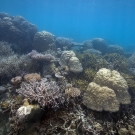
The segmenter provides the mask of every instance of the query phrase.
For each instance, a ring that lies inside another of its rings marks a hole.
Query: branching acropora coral
[[[21,84],[21,88],[16,90],[17,92],[18,93],[22,95],[26,98],[31,101],[37,101],[41,107],[45,107],[45,106],[49,108],[51,107],[52,108],[57,108],[61,105],[59,104],[63,104],[65,100],[61,92],[60,91],[60,90],[55,81],[48,82],[46,78],[42,78],[40,82],[38,82],[34,80],[29,83],[23,83]]]

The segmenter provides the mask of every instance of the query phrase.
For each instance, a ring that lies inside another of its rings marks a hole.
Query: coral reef
[[[92,43],[93,47],[95,50],[99,50],[100,52],[105,53],[107,50],[107,44],[105,40],[101,38],[94,38],[93,40],[92,38]]]
[[[1,30],[0,36],[0,40],[2,41],[6,41],[10,43],[14,43],[13,44],[12,46],[16,53],[17,52],[22,53],[30,51],[30,50],[32,47],[32,43],[34,36],[37,31],[37,27],[34,25],[25,20],[22,16],[11,16],[7,14],[2,13],[0,17],[0,32]]]
[[[8,57],[2,57],[2,59],[0,61],[0,78],[2,83],[2,80],[11,79],[11,78],[20,74],[20,71],[31,72],[37,72],[40,68],[40,64],[39,66],[37,62],[33,62],[30,58],[27,57],[29,56],[24,55],[20,56],[15,54],[13,55],[12,55]]]
[[[70,71],[75,72],[73,73],[78,73],[83,71],[83,69],[81,63],[80,63],[78,58],[76,57],[71,57],[68,64],[69,66]]]
[[[87,107],[97,111],[101,111],[103,110],[107,111],[114,112],[119,110],[119,104],[129,104],[131,103],[130,98],[130,96],[128,92],[128,86],[126,81],[118,72],[114,70],[112,71],[108,69],[102,68],[96,74],[93,81],[89,84],[87,89],[84,94],[83,101],[84,105],[88,106]]]
[[[91,82],[88,86],[88,87],[84,94],[83,100],[83,104],[85,105],[89,108],[93,110],[100,111],[104,111],[102,110],[106,111],[115,112],[119,110],[119,101],[117,99],[115,92],[111,89],[107,87],[103,86],[103,87],[93,82]]]
[[[103,57],[108,63],[110,69],[119,71],[120,72],[124,72],[124,73],[128,72],[128,63],[127,59],[123,56],[119,54],[115,53],[111,53],[113,54],[105,54]]]
[[[83,42],[84,46],[83,47],[84,50],[89,49],[93,49],[93,47],[92,40],[87,40]]]
[[[69,49],[71,49],[71,45],[72,47],[73,45],[72,39],[70,39],[62,37],[57,37],[56,40],[56,44],[57,48],[59,48],[63,49],[63,47],[65,47]]]
[[[86,69],[82,72],[77,74],[69,73],[66,77],[71,84],[75,87],[79,88],[80,90],[84,92],[86,90],[89,83],[90,82],[92,82],[96,73],[96,71],[92,69],[88,68]]]
[[[97,50],[93,49],[88,49],[83,52],[85,53],[98,55],[101,55],[101,52]]]
[[[46,31],[37,32],[36,26],[27,22],[22,16],[11,16],[5,13],[0,13],[0,94],[0,135],[78,135],[131,135],[135,134],[135,61],[135,54],[131,54],[130,52],[125,52],[121,46],[113,45],[108,46],[105,40],[101,38],[96,38],[79,43],[78,41],[75,42],[71,39],[60,37],[55,37],[53,34]],[[26,55],[21,55],[21,54],[29,53]]]
[[[65,96],[66,94],[68,98],[73,97],[75,97],[80,96],[81,92],[78,88],[71,87],[73,86],[71,84],[67,84],[66,87],[65,92]]]
[[[13,50],[11,48],[11,44],[10,44],[7,42],[0,41],[0,57],[3,57],[1,56],[6,57],[14,54]]]
[[[108,62],[104,59],[103,58],[103,57],[98,55],[86,53],[80,54],[79,52],[77,55],[77,59],[78,57],[80,61],[84,70],[89,68],[94,70],[97,71],[101,68],[108,68]]]
[[[124,55],[124,50],[121,46],[115,45],[109,45],[107,48],[107,53],[117,53],[121,55]]]
[[[11,48],[11,44],[10,44],[6,42],[0,42],[0,76],[1,84],[3,81],[7,79],[8,80],[15,76],[21,75],[20,74],[21,71],[27,72],[38,71],[40,69],[40,65],[36,62],[33,62],[29,57],[25,55],[21,55],[15,54],[13,50]]]
[[[116,94],[118,101],[122,104],[130,104],[130,96],[128,92],[128,86],[126,81],[120,74],[120,73],[114,70],[112,71],[108,69],[103,68],[99,70],[96,74],[94,78],[94,82],[100,85],[101,86],[106,86],[112,89],[113,89]]]
[[[33,80],[38,81],[42,80],[41,79],[41,76],[39,74],[35,73],[30,73],[32,74],[27,74],[24,76],[24,80],[27,82],[29,82]]]
[[[135,94],[135,80],[134,76],[123,73],[121,73],[124,78],[127,82],[129,89],[129,93],[130,91],[132,98]]]
[[[76,56],[74,52],[72,51],[64,51],[61,56],[60,58],[60,62],[59,62],[62,67],[68,66],[69,59],[72,57],[75,57]]]
[[[31,83],[23,83],[21,84],[21,88],[16,90],[16,92],[22,95],[26,98],[31,101],[36,101],[38,102],[40,106],[44,108],[45,106],[49,108],[51,107],[52,108],[57,108],[62,104],[63,104],[65,100],[63,96],[60,92],[59,88],[54,81],[48,82],[46,78],[42,78],[40,82],[34,81],[29,82]]]
[[[38,51],[41,52],[43,52],[49,49],[55,49],[55,36],[49,32],[45,31],[40,31],[42,32],[37,32],[34,37],[33,44],[33,48]]]
[[[43,54],[39,53],[35,50],[31,50],[33,51],[27,54],[27,57],[28,55],[31,59],[39,61],[51,61],[55,59],[55,57],[50,54]]]
[[[81,64],[79,60],[76,56],[74,52],[72,51],[64,51],[61,56],[60,59],[60,60],[59,64],[63,67],[64,67],[68,66],[70,71],[72,71],[74,73],[78,73],[83,71],[82,65]]]
[[[42,71],[42,76],[45,77],[49,75],[51,75],[55,73],[56,67],[54,63],[47,63],[46,65],[46,62],[43,66]]]
[[[135,52],[128,60],[129,65],[131,68],[135,68]]]
[[[17,76],[11,79],[11,84],[12,82],[13,86],[17,88],[17,86],[18,88],[22,81],[22,76]]]

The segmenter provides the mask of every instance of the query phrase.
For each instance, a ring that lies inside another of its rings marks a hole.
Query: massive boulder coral
[[[69,61],[69,65],[68,63],[70,71],[75,72],[73,73],[78,73],[83,71],[82,65],[81,64],[78,58],[76,57],[71,57]]]
[[[76,56],[74,52],[72,51],[64,51],[61,56],[60,58],[60,62],[59,62],[62,67],[68,66],[69,59],[72,57],[75,57]]]
[[[115,45],[109,45],[107,48],[107,53],[117,53],[123,55],[124,54],[124,50],[121,46]]]
[[[126,81],[120,74],[120,73],[114,70],[112,71],[108,69],[104,68],[101,68],[96,74],[94,78],[93,82],[90,83],[87,89],[84,94],[83,101],[84,105],[88,106],[87,107],[97,111],[102,111],[102,110],[114,112],[119,110],[119,104],[130,104],[130,96],[128,92],[128,86]]]
[[[56,44],[57,48],[59,48],[63,49],[63,47],[67,47],[68,49],[72,47],[70,46],[74,46],[73,45],[72,39],[61,37],[57,37],[56,40]]]
[[[34,36],[37,31],[37,27],[34,25],[25,20],[22,16],[11,16],[7,14],[1,13],[0,18],[0,40],[6,41],[13,44],[12,46],[15,51],[21,53],[23,53],[29,51],[32,47],[32,43]]]
[[[12,49],[11,48],[11,44],[7,42],[1,41],[0,42],[0,56],[6,57],[12,55],[14,55],[14,53]]]
[[[84,46],[83,45],[83,49],[93,49],[93,47],[92,40],[87,40],[83,42]]]
[[[135,68],[135,52],[128,60],[129,65],[131,68]]]
[[[83,70],[82,66],[79,60],[76,56],[76,54],[72,51],[64,51],[61,56],[60,59],[60,60],[59,64],[63,67],[69,67],[70,71],[75,72],[73,73],[78,73],[83,71]]]
[[[99,85],[93,82],[91,82],[88,86],[88,87],[85,93],[84,94],[83,100],[83,104],[87,106],[88,108],[98,111],[109,111],[114,112],[119,110],[119,101],[117,99],[115,92],[111,89],[107,87],[102,87]]]
[[[105,40],[101,38],[96,38],[92,39],[92,44],[94,49],[97,50],[102,51],[100,52],[105,53],[107,49],[107,44]]]
[[[94,78],[94,82],[100,85],[101,86],[106,86],[112,89],[113,89],[116,94],[118,101],[122,104],[130,104],[130,96],[128,92],[128,86],[126,80],[122,77],[118,71],[114,70],[112,71],[108,69],[104,68],[103,68],[99,70],[96,74]]]
[[[40,31],[42,32],[37,32],[34,37],[33,44],[33,48],[38,51],[41,52],[45,51],[49,49],[55,49],[55,37],[52,33],[45,31]]]

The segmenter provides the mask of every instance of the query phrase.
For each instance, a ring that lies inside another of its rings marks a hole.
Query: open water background
[[[77,42],[81,42],[92,38],[99,37],[103,38],[110,44],[116,44],[121,46],[128,50],[132,51],[135,47],[135,0],[0,0],[0,12],[6,12],[11,15],[20,15],[32,23],[36,24],[39,30],[40,31],[44,30],[48,31],[52,33],[56,36],[61,36],[73,39]]]

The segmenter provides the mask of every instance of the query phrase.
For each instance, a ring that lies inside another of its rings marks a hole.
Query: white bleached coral
[[[31,111],[32,107],[29,105],[27,106],[22,106],[18,109],[16,114],[18,115],[16,116],[22,117],[23,115],[27,115],[31,113]]]

